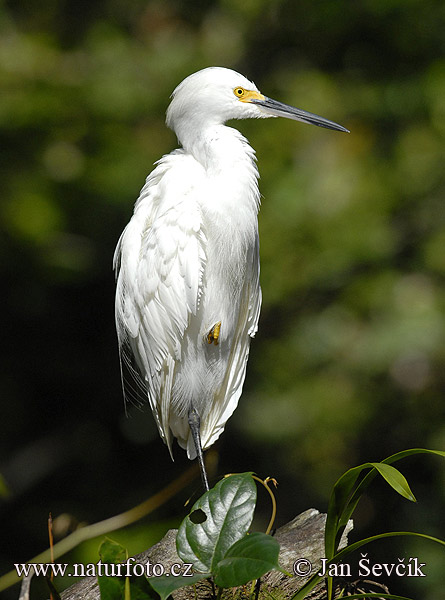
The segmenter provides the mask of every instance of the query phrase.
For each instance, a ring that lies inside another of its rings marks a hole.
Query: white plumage
[[[253,149],[238,131],[223,124],[229,119],[283,116],[335,129],[346,130],[333,122],[274,101],[260,94],[254,84],[233,70],[213,67],[202,70],[186,78],[175,90],[167,114],[167,125],[174,130],[182,147],[161,158],[148,178],[135,205],[133,216],[121,236],[116,249],[114,263],[117,274],[116,323],[123,371],[129,371],[132,379],[148,400],[162,438],[172,453],[172,440],[174,436],[192,459],[199,453],[190,431],[189,414],[192,406],[199,415],[202,449],[210,447],[223,431],[226,422],[236,408],[244,382],[250,342],[257,329],[261,301],[257,215],[259,207],[258,173]],[[136,394],[131,381],[124,376],[124,392],[129,399]]]

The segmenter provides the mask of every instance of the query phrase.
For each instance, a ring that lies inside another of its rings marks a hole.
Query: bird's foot
[[[206,337],[208,344],[211,344],[218,345],[218,342],[220,333],[221,325],[221,321],[216,322],[213,326],[208,333]]]

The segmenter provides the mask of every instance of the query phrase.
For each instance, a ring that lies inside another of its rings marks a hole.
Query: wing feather
[[[251,338],[255,335],[257,330],[262,298],[259,277],[259,241],[256,237],[256,243],[247,261],[250,266],[250,271],[247,275],[243,292],[243,303],[240,309],[238,324],[236,328],[236,337],[233,342],[224,383],[213,403],[212,407],[202,428],[202,442],[203,448],[209,447],[216,441],[223,431],[226,423],[236,408],[242,392],[249,352]]]
[[[204,246],[205,238],[202,230],[200,209],[186,188],[191,178],[186,156],[178,151],[163,158],[148,178],[136,204],[133,216],[120,238],[115,254],[114,263],[117,272],[116,317],[123,381],[124,395],[127,400],[140,402],[140,391],[149,402],[162,438],[171,450],[172,439],[169,425],[172,388],[176,363],[181,357],[181,342],[190,319],[198,309],[205,259]]]

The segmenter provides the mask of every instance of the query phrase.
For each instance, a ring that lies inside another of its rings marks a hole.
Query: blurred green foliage
[[[263,198],[260,216],[263,304],[259,333],[253,341],[244,396],[221,441],[219,472],[252,470],[280,479],[279,503],[283,521],[312,505],[325,510],[330,487],[344,469],[411,447],[445,448],[445,207],[445,4],[437,0],[320,0],[213,0],[209,1],[151,0],[29,3],[2,2],[0,6],[0,130],[2,150],[0,220],[3,243],[0,266],[3,283],[0,469],[9,492],[0,509],[2,536],[13,541],[0,557],[2,573],[46,547],[46,514],[70,513],[79,521],[93,521],[128,508],[176,476],[188,462],[179,449],[172,465],[148,414],[131,411],[126,421],[121,396],[113,318],[114,283],[110,265],[115,244],[153,162],[176,145],[174,134],[165,128],[164,115],[172,89],[189,73],[212,64],[233,67],[255,81],[267,95],[338,121],[352,130],[348,136],[278,119],[236,123],[257,150]],[[367,501],[355,521],[364,529],[412,529],[443,537],[444,475],[440,465],[413,461],[407,474],[420,505],[400,507],[384,493]],[[443,598],[443,558],[429,548],[427,581],[410,581],[409,591],[421,589],[424,600]],[[427,551],[417,542],[398,541],[392,555],[418,556]],[[157,515],[158,521],[183,512],[181,500]]]

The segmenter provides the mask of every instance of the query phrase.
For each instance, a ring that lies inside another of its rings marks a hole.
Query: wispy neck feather
[[[245,137],[236,129],[221,124],[217,124],[203,129],[198,134],[195,130],[192,135],[183,139],[179,138],[185,151],[191,154],[206,170],[210,170],[216,175],[229,169],[239,167],[247,167],[249,171],[253,168],[257,177],[256,161],[255,152]]]
[[[249,197],[249,201],[245,198],[246,203],[250,204],[251,208],[257,212],[259,207],[258,175],[255,152],[246,139],[238,130],[221,124],[206,128],[199,137],[195,135],[192,145],[184,148],[204,167],[208,177],[221,180],[219,189],[224,189],[224,193],[234,198],[239,198],[244,195]]]

